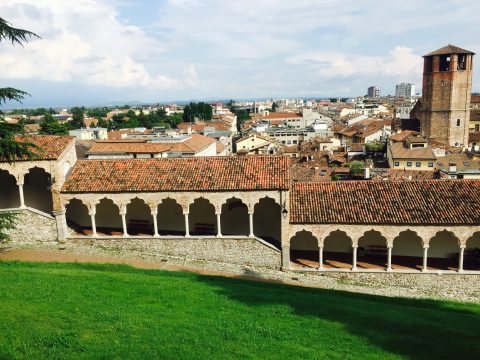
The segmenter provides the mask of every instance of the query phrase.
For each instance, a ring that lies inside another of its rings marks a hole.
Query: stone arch
[[[6,170],[0,170],[0,209],[7,209],[16,208],[20,207],[20,197],[19,190],[15,176],[11,174]]]
[[[423,262],[423,247],[424,241],[415,231],[409,230],[401,231],[398,236],[394,238],[392,250],[392,269],[403,270],[421,270]]]
[[[166,198],[158,205],[157,210],[157,215],[158,233],[161,235],[168,235],[183,236],[186,234],[185,227],[185,220],[182,206],[174,199],[170,198]]]
[[[238,235],[249,236],[249,221],[248,208],[246,204],[241,201],[243,200],[233,197],[226,200],[226,202],[222,205],[221,210],[221,231],[223,235]]]
[[[352,254],[353,250],[352,245],[352,238],[347,235],[346,232],[340,230],[336,230],[329,233],[329,235],[325,237],[323,244],[324,248],[323,249],[324,267],[329,268],[350,269],[352,266]]]
[[[39,210],[45,213],[51,213],[53,209],[52,191],[51,193],[52,181],[51,174],[44,169],[39,167],[32,167],[24,176],[24,183],[23,188],[25,203],[26,206]]]
[[[358,239],[358,246],[357,255],[358,259],[357,264],[357,268],[370,269],[385,269],[388,258],[387,239],[378,231],[373,229],[366,232]]]
[[[115,204],[113,200],[105,197],[100,200],[96,205],[95,219],[97,231],[99,234],[110,235],[123,235],[123,230],[122,219],[120,215],[120,208]]]
[[[254,235],[259,237],[269,242],[279,248],[281,247],[281,206],[273,199],[269,197],[266,197],[259,200],[254,206],[253,223],[253,227]]]
[[[126,213],[127,233],[130,235],[153,235],[154,232],[153,227],[153,219],[151,213],[151,209],[143,199],[136,197],[129,202],[126,207]]]
[[[73,198],[66,204],[65,209],[65,214],[67,225],[71,230],[80,235],[92,235],[91,218],[89,214],[88,208],[80,199]]]
[[[217,233],[217,221],[216,217],[215,208],[213,204],[207,199],[200,197],[202,198],[197,198],[190,204],[189,209],[189,231],[191,235],[199,236],[215,236]]]
[[[458,263],[460,247],[459,239],[451,231],[443,230],[438,232],[429,240],[428,259],[428,267],[434,270],[458,270]]]
[[[290,240],[290,259],[295,265],[299,265],[305,267],[318,268],[320,264],[319,263],[319,243],[317,238],[309,231],[303,230],[297,232]]]
[[[474,233],[471,237],[467,239],[466,246],[464,254],[464,270],[475,271],[480,270],[480,231]]]

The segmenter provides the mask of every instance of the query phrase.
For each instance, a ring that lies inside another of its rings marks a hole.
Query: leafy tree
[[[364,166],[363,162],[357,161],[352,161],[354,162],[350,163],[350,168],[349,172],[351,176],[359,176],[363,174],[363,170]]]
[[[183,120],[187,122],[193,121],[196,117],[202,120],[211,120],[213,116],[213,110],[211,105],[203,102],[195,103],[192,102],[184,107]]]
[[[367,152],[384,152],[386,149],[386,145],[383,143],[368,143],[364,145]]]
[[[69,125],[70,129],[78,129],[85,128],[86,126],[84,120],[85,107],[72,107],[71,110],[72,116],[72,120]]]
[[[33,158],[32,150],[35,146],[32,144],[24,142],[19,142],[14,139],[15,129],[7,124],[0,118],[0,159],[9,163],[13,162],[19,158],[27,157],[28,158]],[[34,37],[40,38],[39,36],[29,31],[13,27],[4,19],[0,17],[0,42],[5,40],[12,43],[12,45],[22,45],[27,42],[29,38]],[[0,88],[0,105],[12,100],[20,102],[29,93],[10,87]],[[16,213],[0,213],[0,241],[9,237],[5,234],[5,230],[15,227]]]
[[[277,108],[278,108],[278,104],[275,102],[273,102],[272,105],[272,112],[276,112]]]
[[[110,126],[109,122],[108,122],[102,118],[99,118],[97,122],[97,127],[104,128],[105,128],[109,129],[110,127]]]
[[[44,118],[40,123],[40,134],[53,135],[67,135],[68,131],[66,125],[59,123],[59,121],[50,114],[46,114]]]

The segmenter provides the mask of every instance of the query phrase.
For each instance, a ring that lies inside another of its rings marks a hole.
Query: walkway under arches
[[[409,230],[401,232],[395,239],[394,238],[392,252],[392,270],[422,270],[423,264],[423,254],[424,252],[422,239],[414,231]]]
[[[35,167],[30,169],[28,173],[24,177],[24,183],[23,188],[25,203],[25,206],[33,208],[49,214],[53,211],[53,205],[51,189],[52,182],[51,175],[41,168]]]
[[[96,206],[96,211],[95,218],[97,233],[100,235],[108,235],[123,236],[123,230],[122,219],[120,215],[119,208],[112,200],[107,198],[103,198]]]
[[[150,207],[143,200],[138,198],[133,198],[126,208],[126,215],[127,233],[130,235],[154,235],[153,224],[153,219]]]
[[[199,236],[216,236],[218,231],[217,224],[217,220],[215,212],[215,208],[207,199],[201,198],[196,198],[194,202],[190,204],[189,213],[189,227],[190,235]]]
[[[428,270],[450,270],[457,271],[459,263],[459,253],[460,249],[459,242],[455,235],[448,231],[440,231],[429,241],[428,256]]]
[[[5,170],[0,170],[0,209],[7,209],[16,208],[20,207],[20,196],[18,186],[15,177]]]
[[[476,271],[480,271],[480,232],[476,232],[474,235],[467,240],[466,245],[464,256],[464,270]]]
[[[291,264],[293,268],[297,267],[318,268],[320,267],[319,258],[319,251],[318,240],[311,232],[303,230],[296,233],[290,240],[290,258]]]
[[[254,235],[259,237],[280,249],[281,245],[281,209],[280,205],[270,198],[266,197],[261,199],[254,207],[253,222],[253,227]]]
[[[89,215],[87,206],[80,200],[76,199],[71,199],[65,208],[66,212],[65,214],[67,223],[67,226],[77,234],[80,235],[92,235],[91,217]]]
[[[388,259],[388,254],[387,241],[383,235],[379,232],[374,230],[371,230],[364,233],[365,234],[358,239],[357,262],[357,267],[360,269],[371,269],[382,270],[386,268]]]
[[[323,263],[324,268],[345,269],[351,269],[352,267],[353,256],[352,253],[352,241],[350,237],[348,237],[346,233],[342,231],[337,230],[330,233],[324,240],[323,256],[324,264]]]
[[[230,198],[222,205],[221,220],[221,231],[223,235],[236,235],[249,236],[249,218],[248,209],[246,205],[239,199],[235,198]]]
[[[182,206],[173,199],[167,198],[160,203],[157,208],[157,217],[158,231],[159,235],[176,236],[185,236],[186,233],[185,228],[185,221]]]

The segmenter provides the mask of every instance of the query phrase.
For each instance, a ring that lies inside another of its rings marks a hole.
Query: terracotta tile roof
[[[419,133],[415,131],[411,130],[404,130],[402,131],[391,136],[390,135],[390,140],[398,142],[401,142],[405,140],[408,136],[413,135],[418,135]]]
[[[195,153],[200,151],[216,141],[215,139],[197,134],[192,134],[189,139],[179,142],[148,142],[140,140],[132,141],[101,141],[94,143],[90,149],[89,153],[93,154],[104,153],[151,153],[149,154],[168,152],[166,151],[175,152],[182,152]]]
[[[480,95],[471,95],[471,103],[480,103]]]
[[[472,52],[458,47],[450,44],[448,44],[448,45],[441,48],[425,55],[423,56],[425,57],[437,55],[461,54],[476,54]]]
[[[473,142],[477,142],[480,141],[480,132],[470,132],[469,135],[468,141],[469,143]]]
[[[262,116],[262,119],[270,120],[277,119],[298,118],[300,118],[303,116],[302,115],[298,113],[288,112],[273,112],[271,113],[267,114],[269,115]]]
[[[281,156],[250,156],[246,157],[208,157],[145,159],[97,160],[78,160],[72,172],[62,188],[62,192],[69,193],[137,192],[185,191],[272,190],[289,188],[289,158]]]
[[[479,208],[480,202],[480,180],[427,180],[425,181],[347,181],[334,182],[300,183],[293,184],[291,191],[290,206],[291,223],[388,224],[445,225],[480,225],[480,212],[471,210]]]
[[[75,144],[75,137],[67,136],[45,135],[28,135],[26,136],[15,136],[15,140],[21,142],[31,143],[39,147],[42,150],[35,150],[31,151],[37,156],[34,160],[57,160],[69,146]],[[15,161],[28,161],[28,159],[18,159]],[[1,158],[0,162],[4,162]]]
[[[471,110],[470,113],[470,121],[480,121],[480,110]]]
[[[394,143],[389,145],[390,151],[394,160],[399,159],[416,159],[435,160],[436,157],[430,147],[420,148],[411,148],[413,149],[408,148],[402,143]]]

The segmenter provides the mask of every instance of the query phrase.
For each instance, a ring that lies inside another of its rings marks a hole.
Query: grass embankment
[[[480,306],[448,302],[387,298],[324,290],[304,288],[182,273],[134,269],[126,266],[89,264],[49,264],[13,262],[0,262],[0,358],[176,358],[222,358],[245,357],[268,358],[356,358],[360,359],[375,358],[434,358],[463,359],[480,357]]]

